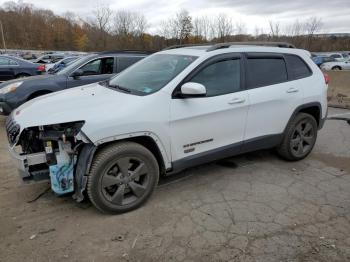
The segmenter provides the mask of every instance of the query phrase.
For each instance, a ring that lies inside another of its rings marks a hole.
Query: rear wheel
[[[337,71],[341,70],[343,69],[339,66],[334,66],[332,69],[332,70]]]
[[[283,140],[281,144],[277,149],[280,156],[287,160],[294,161],[300,160],[306,157],[312,150],[315,144],[317,136],[317,122],[313,116],[305,113],[299,113],[288,125],[285,132]]]
[[[27,78],[25,77],[30,77],[31,75],[25,73],[21,73],[17,75],[16,74],[16,79]]]
[[[158,182],[159,176],[159,169],[157,161],[151,152],[144,147],[136,143],[130,142],[123,142],[110,145],[98,152],[93,161],[88,179],[87,188],[88,195],[94,206],[103,212],[116,213],[120,213],[130,211],[137,208],[147,201],[151,195]]]

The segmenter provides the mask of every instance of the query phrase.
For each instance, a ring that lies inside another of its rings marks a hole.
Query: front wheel
[[[159,176],[159,167],[157,161],[151,152],[147,149],[139,144],[131,142],[122,142],[107,146],[97,153],[92,164],[88,179],[87,190],[89,198],[96,208],[103,212],[114,213],[121,213],[133,210],[145,203],[152,193],[158,182]]]
[[[305,158],[312,150],[315,144],[317,136],[317,123],[315,119],[312,115],[304,113],[299,113],[288,125],[285,131],[284,136],[282,142],[277,149],[280,156],[287,160],[294,161],[300,160]]]

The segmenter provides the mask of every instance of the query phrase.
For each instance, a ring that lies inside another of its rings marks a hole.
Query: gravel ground
[[[171,177],[162,179],[159,186],[148,203],[136,211],[116,216],[104,215],[100,213],[87,202],[78,204],[68,197],[57,197],[48,190],[36,201],[30,202],[48,188],[47,183],[27,186],[21,185],[14,166],[7,151],[7,143],[4,128],[4,117],[0,118],[0,261],[205,261],[350,261],[350,126],[343,121],[327,121],[324,128],[320,133],[315,149],[311,155],[303,161],[291,163],[279,159],[272,151],[262,151],[245,155],[191,169]],[[350,111],[330,109],[329,115],[349,113]]]

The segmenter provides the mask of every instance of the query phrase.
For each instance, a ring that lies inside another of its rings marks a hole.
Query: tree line
[[[62,50],[93,51],[135,49],[146,50],[159,50],[174,44],[185,44],[210,43],[234,41],[287,41],[298,47],[314,51],[350,50],[350,37],[346,36],[340,37],[332,37],[317,34],[322,28],[323,24],[320,18],[314,17],[309,18],[303,21],[297,19],[293,24],[284,25],[274,21],[269,21],[269,29],[264,29],[256,26],[253,34],[248,34],[246,24],[242,21],[235,21],[226,14],[219,14],[213,17],[202,16],[198,17],[192,17],[187,10],[181,10],[175,15],[160,23],[157,28],[157,33],[153,34],[147,33],[150,26],[147,20],[143,14],[127,10],[112,11],[108,6],[98,6],[90,16],[84,19],[80,18],[74,13],[68,12],[60,16],[50,10],[38,8],[33,5],[21,2],[6,2],[0,8],[0,21],[3,26],[6,48],[19,49]]]

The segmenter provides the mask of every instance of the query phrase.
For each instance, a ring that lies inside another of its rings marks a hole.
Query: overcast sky
[[[245,0],[131,0],[127,1],[115,0],[32,0],[25,0],[22,2],[31,3],[39,7],[53,10],[56,14],[62,14],[68,11],[74,12],[83,18],[88,17],[98,4],[108,5],[114,10],[126,9],[143,13],[149,22],[149,31],[153,33],[157,33],[157,27],[161,21],[170,17],[180,10],[184,9],[188,10],[193,17],[198,16],[205,15],[209,17],[221,13],[225,13],[233,18],[234,21],[242,21],[246,26],[249,33],[253,33],[256,26],[264,28],[267,33],[268,21],[271,20],[280,22],[281,26],[286,24],[291,23],[297,19],[301,21],[309,17],[314,16],[321,18],[323,23],[322,32],[331,33],[350,33],[350,0]],[[0,0],[1,4],[7,1]]]

